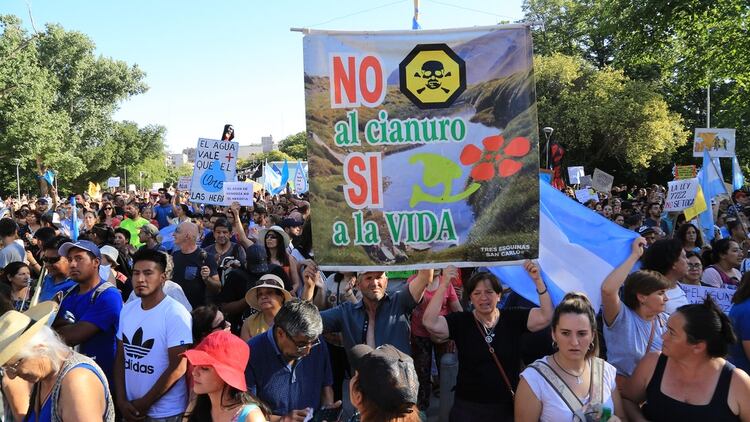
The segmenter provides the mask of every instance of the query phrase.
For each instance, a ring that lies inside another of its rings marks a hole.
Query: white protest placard
[[[128,187],[128,192],[136,192],[137,190],[136,185],[134,184],[129,184]]]
[[[668,182],[668,190],[664,205],[664,211],[672,212],[675,211],[681,211],[692,206],[694,203],[699,182],[697,178],[672,181]]]
[[[200,138],[197,144],[195,162],[190,189],[190,202],[220,205],[225,205],[223,186],[225,182],[234,182],[236,175],[236,164],[239,146],[237,142]]]
[[[733,157],[735,154],[735,129],[723,128],[696,128],[694,138],[693,157],[703,157],[703,150],[708,150],[710,157]]]
[[[180,176],[178,180],[177,189],[181,191],[187,191],[191,188],[190,187],[192,176]]]
[[[610,192],[611,190],[614,179],[614,176],[611,175],[597,168],[596,168],[593,174],[592,181],[592,186],[596,191],[605,192]]]
[[[591,187],[593,183],[592,177],[589,175],[580,176],[579,180],[581,187]]]
[[[113,188],[119,187],[120,183],[120,177],[109,177],[107,181],[107,187],[109,188]]]
[[[569,181],[570,184],[579,184],[580,182],[580,178],[585,175],[584,171],[584,167],[582,166],[571,166],[573,167],[568,167],[568,171]]]
[[[580,189],[575,191],[575,195],[577,200],[581,203],[584,204],[590,200],[594,200],[594,201],[598,202],[598,198],[595,194],[594,196],[591,191],[587,188],[583,189]]]
[[[696,285],[690,285],[680,283],[678,284],[686,294],[688,302],[701,304],[704,300],[706,296],[711,296],[712,299],[727,315],[732,306],[732,300],[735,290],[726,288],[722,288],[708,287]]]
[[[244,182],[224,182],[224,191],[225,205],[229,205],[235,201],[244,206],[253,206],[253,184]]]

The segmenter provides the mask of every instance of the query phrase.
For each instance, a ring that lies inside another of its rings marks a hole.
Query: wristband
[[[545,289],[541,292],[540,293],[537,289],[536,292],[537,292],[539,296],[546,294],[548,291],[548,290],[545,285]]]

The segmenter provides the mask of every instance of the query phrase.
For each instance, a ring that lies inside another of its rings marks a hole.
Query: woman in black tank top
[[[623,391],[623,398],[639,404],[645,403],[642,408],[643,416],[650,421],[739,421],[750,417],[750,410],[746,407],[750,399],[750,377],[723,358],[727,354],[729,345],[735,342],[736,338],[729,319],[708,297],[703,304],[693,304],[680,307],[669,319],[666,332],[663,336],[663,348],[661,353],[650,353],[642,359]]]

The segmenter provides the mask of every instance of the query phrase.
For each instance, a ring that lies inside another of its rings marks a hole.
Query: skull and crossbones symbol
[[[434,90],[439,88],[445,93],[449,93],[451,90],[441,86],[443,77],[451,76],[451,72],[446,72],[443,65],[440,61],[432,60],[425,62],[422,66],[420,72],[415,72],[414,77],[420,77],[426,80],[424,87],[416,90],[419,95],[426,89]]]

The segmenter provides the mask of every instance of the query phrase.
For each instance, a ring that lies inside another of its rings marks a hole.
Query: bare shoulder
[[[736,393],[739,393],[741,399],[746,399],[750,398],[750,376],[744,371],[738,368],[734,368],[732,372],[732,378],[730,384],[730,389],[734,389]]]
[[[84,367],[76,367],[68,372],[63,379],[61,384],[62,392],[71,391],[83,391],[79,389],[87,389],[89,394],[96,394],[104,391],[100,388],[96,388],[97,386],[101,386],[102,384],[98,376],[91,370]]]

